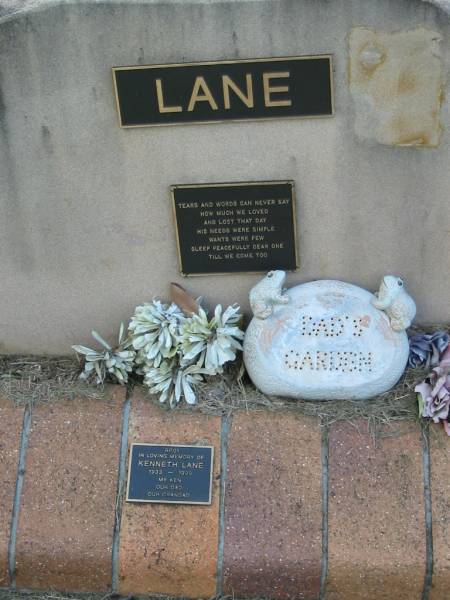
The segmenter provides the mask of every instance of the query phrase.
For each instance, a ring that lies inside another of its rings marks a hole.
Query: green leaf
[[[188,404],[192,405],[196,403],[196,396],[186,377],[185,376],[182,380],[183,393],[186,401]]]
[[[423,411],[425,404],[423,397],[421,393],[419,393],[418,392],[417,397],[419,412],[419,417],[422,417],[423,415]]]
[[[95,362],[94,364],[96,372],[98,377],[99,383],[103,383],[103,379],[104,379],[101,371],[100,366],[98,362]]]
[[[92,337],[108,350],[112,350],[112,347],[97,333],[94,329],[91,333]]]
[[[72,347],[73,351],[74,349],[77,353],[85,355],[90,354],[97,354],[97,351],[81,345],[73,345]]]

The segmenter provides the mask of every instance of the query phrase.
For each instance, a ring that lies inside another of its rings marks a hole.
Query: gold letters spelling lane
[[[239,120],[329,116],[333,115],[331,55],[320,56],[277,58],[128,67],[114,67],[113,72],[117,103],[121,127],[130,127]]]

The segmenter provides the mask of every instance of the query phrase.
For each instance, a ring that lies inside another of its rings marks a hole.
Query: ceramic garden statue
[[[409,351],[408,339],[405,330],[413,320],[416,310],[414,302],[405,290],[403,282],[398,276],[384,276],[377,295],[354,285],[334,280],[315,281],[295,286],[287,291],[283,289],[286,276],[284,271],[272,271],[250,291],[250,303],[254,316],[247,329],[244,341],[244,359],[247,370],[256,387],[266,394],[318,400],[345,399],[367,399],[390,389],[398,380],[406,367]]]

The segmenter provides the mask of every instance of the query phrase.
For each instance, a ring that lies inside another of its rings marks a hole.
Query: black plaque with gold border
[[[296,219],[295,188],[293,181],[259,181],[247,182],[178,185],[170,186],[175,223],[180,272],[185,276],[198,275],[265,272],[274,269],[295,270],[299,268]]]
[[[195,446],[172,444],[166,444],[132,443],[130,452],[126,501],[131,502],[210,505],[212,500],[212,478],[214,459],[214,446]]]
[[[333,115],[332,55],[317,55],[271,58],[266,58],[158,65],[113,67],[113,79],[120,127],[136,127],[269,119],[327,117]]]

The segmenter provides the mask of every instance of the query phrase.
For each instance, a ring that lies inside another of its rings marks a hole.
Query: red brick
[[[214,596],[216,588],[218,537],[220,457],[220,418],[206,416],[195,413],[174,411],[169,412],[154,404],[144,396],[144,392],[139,388],[133,394],[129,428],[129,444],[136,442],[163,444],[214,445],[214,462],[212,504],[203,506],[143,503],[124,503],[120,537],[120,575],[119,590],[121,594],[166,594],[193,598]]]
[[[224,592],[241,596],[267,596],[279,599],[316,599],[320,590],[322,509],[321,494],[321,433],[316,420],[287,413],[256,412],[246,413],[234,414],[228,444],[224,552]]]
[[[103,400],[78,400],[57,402],[36,406],[33,411],[19,521],[16,551],[16,580],[18,588],[53,588],[66,591],[107,591],[111,584],[111,560],[122,422],[122,407],[126,390],[118,386],[109,386]]]
[[[440,426],[433,426],[430,432],[430,466],[432,514],[433,548],[433,558],[434,564],[432,586],[428,600],[447,600],[450,596],[450,439]]]
[[[339,422],[331,427],[329,439],[329,520],[327,600],[420,600],[424,582],[426,559],[426,539],[424,519],[424,499],[421,432],[416,424],[406,422],[384,429],[382,433],[391,437],[378,438],[376,444],[368,432],[367,423],[362,421],[355,426],[346,422]]]
[[[0,587],[6,587],[10,584],[8,572],[8,550],[10,535],[10,529],[18,468],[21,436],[23,421],[23,408],[13,406],[12,402],[7,398],[0,396],[0,522]]]

